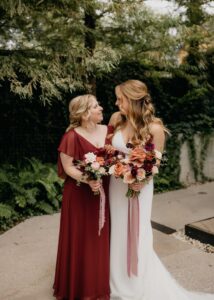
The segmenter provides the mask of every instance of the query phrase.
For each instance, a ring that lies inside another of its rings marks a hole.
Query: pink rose
[[[145,170],[141,168],[140,167],[137,171],[137,178],[139,181],[143,181],[141,180],[145,179]]]
[[[100,164],[97,162],[93,162],[91,165],[91,166],[94,170],[98,170],[100,168]]]
[[[126,172],[124,175],[123,182],[127,184],[131,184],[135,182],[135,180],[132,175],[131,172]]]
[[[96,155],[92,152],[90,152],[84,155],[85,159],[85,162],[88,163],[92,163],[96,161]]]

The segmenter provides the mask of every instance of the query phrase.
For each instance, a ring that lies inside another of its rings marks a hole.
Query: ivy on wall
[[[143,81],[148,85],[156,110],[157,116],[162,118],[164,122],[171,131],[171,137],[169,137],[167,143],[168,165],[162,169],[160,176],[157,179],[157,184],[158,190],[176,188],[179,184],[179,157],[180,145],[186,140],[189,147],[189,155],[195,176],[196,180],[208,180],[203,173],[203,167],[209,143],[209,136],[214,127],[214,106],[213,91],[211,87],[211,80],[213,69],[209,66],[206,77],[195,87],[189,82],[188,77],[184,71],[184,67],[168,71],[164,70],[159,70],[158,66],[151,66],[132,61],[122,61],[118,67],[114,71],[109,74],[97,79],[97,97],[104,109],[104,123],[107,123],[112,113],[118,109],[115,106],[115,94],[114,90],[116,85],[128,79],[138,79]],[[61,137],[68,123],[68,113],[67,106],[70,99],[78,94],[84,93],[84,91],[76,91],[75,94],[65,94],[61,102],[54,100],[51,106],[44,106],[38,100],[39,95],[35,93],[34,98],[30,101],[18,99],[16,95],[12,94],[6,81],[1,87],[1,91],[0,95],[1,99],[0,106],[1,115],[0,140],[1,144],[0,155],[1,163],[6,162],[13,163],[26,157],[34,157],[38,158],[44,162],[52,162],[56,163],[57,155],[57,148]],[[200,131],[202,145],[201,146],[200,160],[197,162],[195,145],[192,137]],[[209,55],[210,66],[212,61],[210,53]]]
[[[97,95],[107,113],[106,122],[111,114],[116,110],[114,89],[117,84],[130,79],[138,79],[144,81],[149,88],[156,110],[157,116],[161,118],[170,130],[171,134],[167,141],[166,147],[168,158],[168,165],[161,170],[161,174],[156,180],[156,190],[160,191],[172,188],[176,188],[180,186],[179,180],[180,168],[179,162],[180,160],[180,148],[183,143],[187,142],[189,153],[189,157],[196,181],[203,181],[208,179],[203,172],[210,136],[213,131],[214,125],[214,96],[211,84],[210,73],[213,69],[209,67],[211,63],[211,54],[209,54],[210,64],[207,65],[206,74],[199,72],[198,81],[193,84],[191,75],[187,75],[193,71],[188,65],[182,65],[172,70],[159,70],[157,65],[156,68],[133,61],[127,61],[121,62],[120,66],[113,72],[109,75],[106,75],[97,82]],[[201,144],[199,158],[196,157],[197,150],[194,140],[194,136],[200,133]],[[197,68],[195,70],[194,77],[196,74]]]

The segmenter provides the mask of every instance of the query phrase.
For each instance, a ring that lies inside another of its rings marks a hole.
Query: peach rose
[[[124,172],[124,165],[121,163],[119,162],[115,164],[114,169],[114,174],[116,177],[120,177]]]
[[[97,157],[96,160],[101,166],[103,166],[105,162],[103,157]]]
[[[141,148],[143,147],[137,147],[133,149],[130,154],[130,161],[138,160],[139,161],[143,163],[145,159],[146,155],[145,151],[143,151],[145,150]]]

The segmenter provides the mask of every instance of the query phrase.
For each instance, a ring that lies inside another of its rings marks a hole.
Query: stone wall
[[[188,142],[184,142],[181,147],[180,160],[180,179],[179,177],[180,182],[186,184],[184,185],[188,185],[196,182],[191,164],[189,157],[189,149],[187,143]],[[214,180],[214,135],[213,133],[210,137],[208,146],[206,158],[204,162],[203,174],[207,177],[212,180]],[[194,141],[196,152],[197,162],[201,161],[200,160],[201,150],[202,145],[201,136],[199,135],[195,135],[194,137]]]

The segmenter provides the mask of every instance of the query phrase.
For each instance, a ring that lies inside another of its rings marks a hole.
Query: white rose
[[[152,171],[153,176],[154,175],[159,173],[159,171],[157,166],[153,166]]]
[[[125,158],[120,161],[123,163],[128,164],[129,163],[129,159],[127,158]]]
[[[138,176],[136,176],[139,181],[143,180],[144,178],[145,180],[145,176],[146,174],[144,169],[140,168],[139,170],[138,168],[137,175]]]
[[[101,167],[100,166],[99,172],[102,174],[106,174],[106,172],[105,168]]]
[[[92,163],[96,161],[96,155],[92,152],[90,152],[84,155],[85,157],[85,162],[88,163]]]
[[[115,165],[113,165],[109,168],[109,172],[107,172],[111,175],[114,174]]]
[[[159,151],[155,149],[154,152],[155,150],[155,155],[157,159],[161,160],[162,158],[162,153]]]

